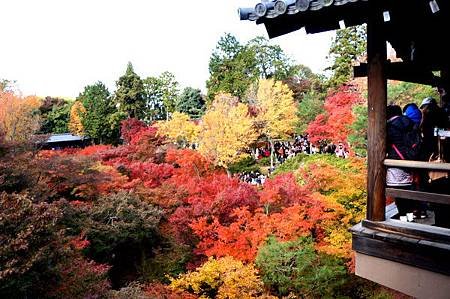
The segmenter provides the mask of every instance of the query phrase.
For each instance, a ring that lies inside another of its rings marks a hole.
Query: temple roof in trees
[[[429,70],[435,70],[448,69],[449,64],[450,43],[446,40],[448,36],[447,32],[450,28],[450,1],[446,0],[341,0],[280,0],[274,1],[268,0],[256,4],[251,8],[239,8],[240,19],[251,21],[264,25],[270,38],[277,37],[304,28],[307,33],[317,33],[366,23],[369,15],[374,14],[381,19],[384,35],[396,51],[398,57],[402,59],[405,64],[412,63],[418,68]]]

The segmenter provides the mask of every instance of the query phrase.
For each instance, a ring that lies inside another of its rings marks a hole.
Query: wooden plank
[[[368,228],[376,231],[392,233],[396,234],[400,234],[403,236],[443,243],[450,244],[450,229],[432,226],[409,222],[403,222],[398,220],[388,219],[386,221],[376,222],[375,221],[363,220],[362,227]]]
[[[402,198],[410,199],[420,201],[437,203],[450,205],[450,195],[445,194],[431,193],[418,191],[406,190],[391,188],[386,188],[386,195],[388,196]]]
[[[401,160],[385,159],[384,161],[384,165],[390,167],[411,168],[420,169],[439,170],[450,171],[450,163],[435,163],[418,161],[406,160]]]
[[[384,240],[380,240],[372,238],[363,234],[353,234],[352,239],[352,249],[360,253],[402,263],[434,272],[450,275],[450,252],[448,249],[433,245],[433,243],[428,244],[419,242],[415,243],[408,242],[404,242],[400,239],[392,239],[392,243],[388,238]]]
[[[386,171],[383,162],[386,155],[386,115],[387,93],[387,82],[385,74],[386,50],[386,39],[383,30],[383,23],[381,9],[377,6],[376,1],[369,1],[369,12],[367,28],[368,80],[368,167],[368,188],[367,211],[367,219],[378,221],[384,220],[386,203],[385,190]]]

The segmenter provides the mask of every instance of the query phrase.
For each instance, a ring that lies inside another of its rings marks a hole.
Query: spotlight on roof
[[[258,17],[262,17],[266,15],[267,11],[267,8],[265,4],[263,3],[258,3],[257,5],[256,3],[255,9],[254,7],[255,13]]]
[[[389,22],[391,18],[390,16],[390,12],[388,11],[384,11],[383,14],[383,18],[384,22]]]
[[[310,4],[310,0],[297,0],[295,4],[296,8],[300,11],[304,11],[308,10]]]
[[[433,14],[439,11],[440,9],[438,3],[437,4],[436,0],[433,0],[429,2],[430,7]]]

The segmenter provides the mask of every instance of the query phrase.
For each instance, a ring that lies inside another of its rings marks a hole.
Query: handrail
[[[450,163],[443,163],[425,162],[421,161],[403,160],[385,159],[384,161],[384,165],[390,167],[411,168],[423,169],[434,170],[450,171]]]
[[[391,188],[386,188],[386,195],[396,198],[405,198],[419,201],[450,205],[450,195],[444,194],[424,192],[418,191],[406,190]]]

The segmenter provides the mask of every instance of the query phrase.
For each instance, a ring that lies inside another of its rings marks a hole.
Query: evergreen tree
[[[120,77],[116,84],[117,89],[115,93],[115,101],[119,106],[119,111],[124,113],[130,118],[144,119],[145,99],[144,86],[142,81],[140,77],[134,72],[131,62],[129,62],[126,71],[124,75]]]
[[[256,81],[258,77],[258,71],[256,65],[256,58],[253,50],[240,44],[236,37],[228,33],[221,37],[209,61],[209,68],[210,76],[206,84],[208,91],[207,97],[209,102],[213,100],[215,95],[221,92],[230,94],[239,98],[243,97],[250,85]]]
[[[178,98],[175,109],[176,111],[184,113],[190,116],[190,118],[197,119],[203,115],[205,111],[205,100],[201,94],[201,92],[199,89],[195,89],[191,87],[186,87]]]
[[[333,60],[333,64],[329,69],[333,72],[329,82],[329,87],[337,87],[350,80],[353,74],[352,63],[358,59],[366,55],[366,26],[360,25],[362,26],[355,26],[343,29],[337,31],[336,36],[332,43],[329,53]]]
[[[102,82],[98,82],[94,84],[86,86],[77,99],[82,102],[84,107],[86,108],[86,112],[82,116],[82,123],[84,128],[85,134],[93,139],[95,143],[115,142],[119,136],[119,131],[120,123],[114,120],[117,119],[112,115],[118,112],[112,101],[110,92]]]

